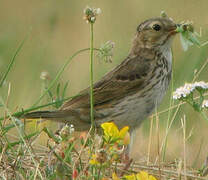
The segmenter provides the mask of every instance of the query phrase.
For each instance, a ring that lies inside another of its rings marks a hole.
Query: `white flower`
[[[102,12],[100,8],[96,8],[98,9],[95,9],[97,15],[100,14],[102,13],[100,12]]]
[[[183,87],[177,88],[175,92],[173,94],[173,99],[179,99],[187,97],[189,95],[194,91],[195,87],[194,88],[193,84],[186,83]]]
[[[202,90],[208,90],[208,83],[207,83],[203,81],[199,81],[201,82],[196,82],[192,84],[188,83],[187,82],[184,86],[177,89],[176,90],[173,94],[173,99],[177,99],[184,98],[186,97],[196,89],[199,91]]]
[[[75,130],[73,123],[72,125],[71,123],[70,128],[70,134],[72,134]]]
[[[85,13],[84,19],[85,19],[87,23],[95,23],[96,19],[96,15],[97,16],[101,13],[101,9],[99,8],[90,8],[88,5],[84,10],[84,15]]]
[[[95,22],[96,17],[95,19],[95,17],[92,17],[90,18],[91,22]]]
[[[202,104],[202,108],[208,108],[208,100],[204,100]]]
[[[43,71],[42,73],[41,71],[40,79],[44,80],[49,79],[50,79],[49,73],[47,71]]]
[[[97,55],[98,57],[106,62],[112,62],[113,50],[115,46],[115,43],[111,41],[107,41],[106,43],[102,44],[100,48],[99,47],[99,51]]]
[[[71,134],[75,131],[74,125],[72,124],[69,125],[67,124],[63,127],[62,128],[60,131],[60,135],[63,137],[69,136]]]
[[[89,11],[93,11],[91,10],[93,9],[88,6],[87,5],[83,12],[85,13],[83,14],[87,14]]]
[[[208,83],[203,82],[205,81],[199,81],[201,82],[196,82],[193,84],[194,88],[197,88],[207,90],[208,88]]]

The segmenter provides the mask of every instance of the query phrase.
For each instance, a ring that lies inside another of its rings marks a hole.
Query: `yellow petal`
[[[99,163],[97,160],[97,156],[94,154],[93,153],[91,160],[90,158],[89,164],[94,165],[98,165]]]
[[[149,178],[149,180],[157,180],[154,176],[150,175]]]
[[[104,131],[105,133],[105,131],[109,131],[109,129],[111,125],[111,123],[102,123],[101,126]]]
[[[130,127],[126,126],[122,128],[119,133],[119,136],[122,140],[124,138],[129,129],[129,128]]]
[[[123,176],[127,179],[125,180],[137,180],[137,178],[135,174],[131,174],[133,175],[127,175]],[[140,179],[139,178],[139,180],[140,180]]]
[[[117,127],[114,123],[110,122],[105,123],[101,124],[102,129],[103,127],[104,133],[105,135],[109,137],[114,137],[114,138],[119,136],[119,131]]]
[[[112,180],[120,180],[120,177],[119,179],[115,172],[113,172],[112,176]]]
[[[137,179],[140,180],[156,180],[156,178],[150,175],[150,177],[147,172],[143,171],[142,171],[136,175]]]
[[[117,126],[116,126],[113,122],[110,130],[110,134],[113,135],[111,136],[115,138],[119,136],[119,131]]]
[[[142,171],[136,175],[137,179],[140,180],[148,180],[148,173],[144,171]]]

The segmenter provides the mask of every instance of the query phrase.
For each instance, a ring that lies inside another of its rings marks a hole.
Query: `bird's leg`
[[[123,154],[122,156],[122,160],[124,164],[124,167],[122,172],[121,175],[123,175],[123,173],[127,170],[128,170],[131,165],[133,161],[132,157],[131,159],[130,156],[130,152],[131,154],[130,150],[132,149],[134,137],[135,137],[136,130],[134,129],[133,128],[130,132],[130,142],[126,149],[125,149]]]

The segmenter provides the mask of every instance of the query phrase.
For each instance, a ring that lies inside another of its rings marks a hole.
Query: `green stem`
[[[28,37],[28,35],[26,35],[26,36],[22,41],[18,47],[16,51],[9,64],[5,73],[2,78],[0,82],[0,89],[2,87],[5,80],[8,75],[8,74],[10,71],[13,65],[18,54],[22,48],[25,42]]]
[[[31,108],[26,109],[22,111],[13,113],[12,116],[16,117],[20,117],[24,114],[38,109],[50,106],[56,104],[58,102],[63,102],[78,96],[80,95],[78,95],[70,97],[57,101],[42,105],[38,106],[36,106],[44,96],[53,86],[57,80],[58,80],[65,69],[66,67],[72,59],[80,53],[86,51],[90,50],[90,48],[86,48],[81,50],[80,50],[74,53],[67,61],[62,67],[59,71],[54,79],[49,85],[48,87],[39,98],[34,104]],[[0,117],[0,120],[4,120],[2,119],[7,118],[10,116],[5,116],[7,117]],[[101,51],[101,50],[97,48],[93,48],[93,50],[100,51]],[[0,106],[4,106],[2,105],[0,104]]]
[[[208,122],[208,118],[206,114],[205,115],[204,111],[200,111],[200,113],[204,119]]]
[[[35,107],[48,92],[55,84],[59,79],[63,72],[67,66],[71,61],[74,57],[83,52],[86,51],[90,50],[90,48],[86,48],[81,50],[80,50],[76,52],[69,58],[58,72],[55,77],[49,85],[48,87],[38,99],[32,106],[33,107]],[[100,51],[100,49],[95,48],[94,50]]]
[[[90,30],[91,34],[90,39],[90,110],[91,124],[93,131],[95,127],[94,120],[94,106],[93,91],[93,54],[94,56],[93,52],[94,54],[93,49],[93,23],[91,23],[90,26]]]

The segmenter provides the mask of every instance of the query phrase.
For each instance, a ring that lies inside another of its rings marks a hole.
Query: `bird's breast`
[[[133,94],[127,96],[122,99],[111,109],[112,114],[113,115],[109,116],[109,121],[113,121],[120,127],[126,126],[127,125],[131,127],[129,128],[134,128],[139,126],[143,120],[149,116],[157,106],[159,106],[168,88],[169,83],[171,78],[171,64],[168,62],[171,62],[171,59],[166,59],[168,58],[162,55],[161,55],[157,61],[154,68],[153,69],[148,75],[144,85],[142,89],[140,89]]]

